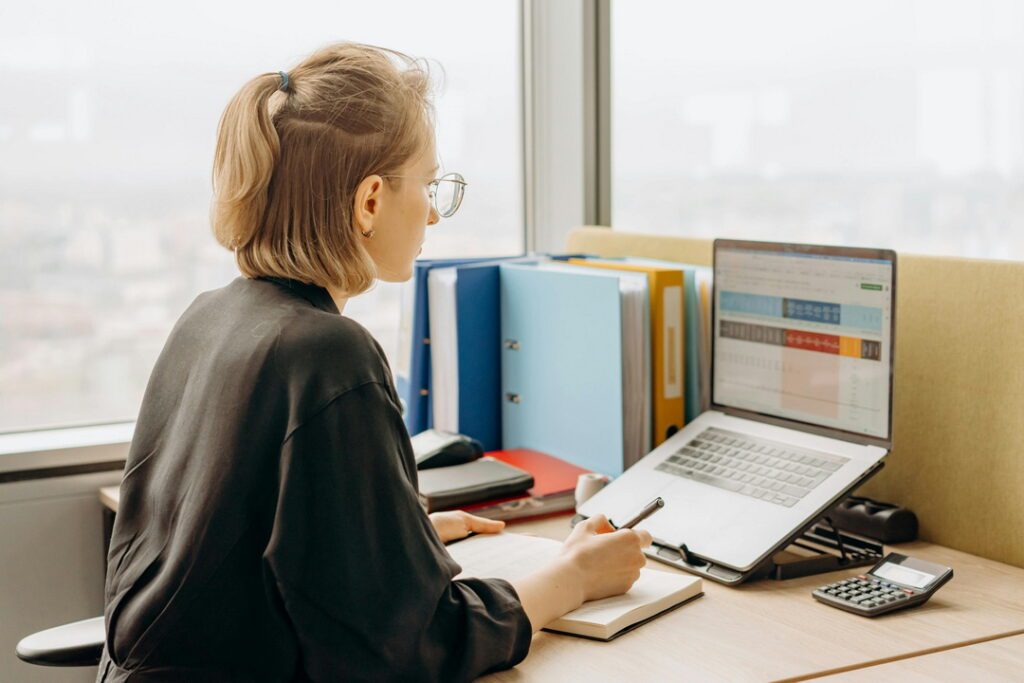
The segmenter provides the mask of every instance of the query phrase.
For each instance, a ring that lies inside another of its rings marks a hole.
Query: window
[[[0,112],[0,431],[135,418],[151,367],[173,323],[200,291],[222,286],[238,274],[230,254],[214,243],[209,224],[210,176],[216,124],[226,102],[244,81],[258,73],[285,69],[323,43],[346,39],[383,45],[439,62],[446,72],[437,100],[439,150],[444,168],[461,172],[470,184],[460,213],[430,229],[423,257],[520,253],[523,248],[521,168],[518,3],[447,0],[444,5],[406,1],[381,4],[345,2],[268,3],[109,3],[101,13],[93,5],[63,1],[5,6],[0,29],[0,80],[5,84]],[[383,285],[349,303],[345,313],[366,325],[390,353],[397,347],[398,301],[396,285]]]
[[[913,252],[1024,260],[1024,6],[1012,0],[945,1],[903,0],[833,3],[806,0],[698,2],[613,2],[612,7],[612,222],[618,229],[710,237],[716,236],[884,247]]]

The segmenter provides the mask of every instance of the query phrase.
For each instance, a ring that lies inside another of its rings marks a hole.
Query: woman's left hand
[[[437,512],[430,514],[429,518],[442,542],[445,543],[466,537],[469,533],[498,533],[504,528],[505,522],[479,517],[460,510],[456,511]]]

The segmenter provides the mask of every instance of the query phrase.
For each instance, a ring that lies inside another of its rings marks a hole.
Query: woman
[[[341,314],[348,298],[369,289],[374,280],[408,280],[427,226],[440,220],[432,201],[437,169],[427,74],[410,58],[377,48],[342,43],[320,50],[289,71],[256,76],[231,100],[220,123],[215,159],[212,220],[217,241],[234,251],[243,278],[199,296],[175,325],[150,377],[132,442],[108,559],[105,649],[98,681],[141,681],[470,679],[489,670],[512,666],[527,654],[532,632],[587,600],[625,592],[637,578],[648,533],[611,529],[605,519],[591,519],[574,529],[557,561],[519,582],[453,578],[460,570],[442,545],[473,532],[496,533],[503,525],[460,513],[424,514],[416,495],[416,470],[385,355],[366,330]]]

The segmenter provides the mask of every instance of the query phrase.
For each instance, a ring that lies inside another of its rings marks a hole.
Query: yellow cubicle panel
[[[568,236],[567,245],[567,253],[583,253],[605,257],[628,256],[661,259],[706,266],[712,266],[712,240],[701,238],[673,237],[614,231],[606,227],[592,226],[584,226],[573,230]]]
[[[907,506],[918,514],[922,539],[1024,568],[1024,263],[900,254],[898,264],[894,416],[894,447],[885,468],[857,493]],[[612,256],[640,256],[711,265],[711,240],[614,232],[604,227],[576,228],[568,238],[567,251]]]

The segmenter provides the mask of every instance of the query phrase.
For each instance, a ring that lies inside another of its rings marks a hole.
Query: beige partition
[[[909,507],[919,515],[921,539],[1024,567],[1024,263],[900,254],[898,264],[894,418],[894,447],[885,468],[858,493]],[[579,228],[569,235],[567,250],[574,253],[642,256],[711,265],[711,240],[614,232],[606,228]]]

